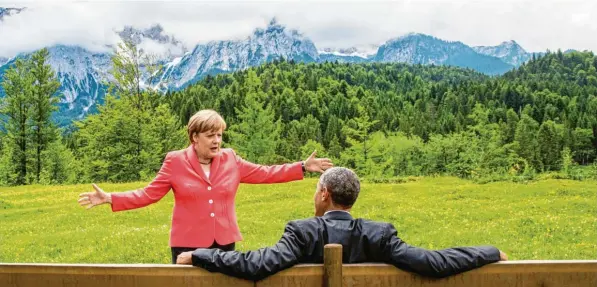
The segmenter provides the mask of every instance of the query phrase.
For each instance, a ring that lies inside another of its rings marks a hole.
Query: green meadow
[[[398,184],[375,184],[363,183],[360,196],[352,211],[354,216],[393,223],[402,239],[412,245],[430,249],[440,249],[449,247],[491,244],[505,251],[512,260],[597,259],[597,181],[576,181],[549,179],[523,183],[499,182],[481,184],[450,177],[425,177]],[[159,202],[148,207],[114,214],[107,205],[87,210],[77,204],[78,194],[92,190],[91,185],[46,186],[0,187],[0,262],[111,263],[170,263],[170,253],[168,243],[173,197],[171,192]],[[244,241],[237,243],[237,250],[250,250],[274,244],[281,237],[286,221],[313,216],[312,200],[317,179],[307,179],[302,181],[272,185],[241,185],[236,198],[237,215]],[[145,182],[121,184],[98,184],[107,192],[123,191],[144,187]]]

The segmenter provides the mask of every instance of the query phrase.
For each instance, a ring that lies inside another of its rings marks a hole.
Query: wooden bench
[[[176,265],[126,264],[24,264],[0,263],[0,287],[112,287],[211,286],[258,287],[288,286],[326,286],[330,287],[351,286],[415,286],[419,287],[442,286],[450,287],[467,286],[501,287],[505,286],[528,287],[534,286],[541,287],[571,286],[578,287],[597,287],[597,260],[511,261],[494,263],[481,268],[443,279],[430,279],[400,270],[393,266],[385,264],[341,264],[341,246],[331,245],[326,246],[324,257],[324,264],[304,264],[296,266],[257,282],[243,280],[216,273],[211,273],[197,267]]]

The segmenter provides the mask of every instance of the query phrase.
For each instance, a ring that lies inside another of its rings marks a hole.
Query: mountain
[[[519,66],[523,63],[527,61],[531,58],[531,53],[526,52],[519,44],[512,40],[510,41],[506,41],[496,46],[480,46],[472,47],[475,51],[481,54],[498,58],[507,63],[513,66]]]
[[[524,50],[514,41],[506,42],[494,47],[470,47],[460,42],[449,42],[428,35],[411,33],[388,41],[378,47],[374,46],[343,48],[326,48],[318,50],[312,41],[296,30],[288,29],[273,18],[265,28],[258,28],[250,35],[243,39],[202,43],[195,46],[190,50],[174,37],[170,35],[158,24],[145,28],[127,26],[116,32],[123,39],[130,40],[150,54],[157,54],[157,63],[162,66],[162,70],[151,77],[152,83],[147,82],[151,76],[146,74],[143,86],[164,91],[182,89],[208,75],[232,72],[265,63],[281,57],[299,62],[326,62],[335,61],[347,63],[382,62],[399,62],[415,64],[449,65],[473,69],[491,75],[498,75],[512,69],[530,58]],[[64,96],[60,104],[60,110],[55,114],[55,118],[61,126],[68,125],[72,120],[84,117],[87,113],[95,112],[97,104],[102,104],[106,88],[103,83],[109,80],[109,71],[111,67],[111,53],[94,53],[78,46],[55,45],[48,48],[50,52],[49,64],[54,68],[62,85],[61,92]],[[27,57],[29,53],[23,53],[10,59],[0,57],[0,82],[3,72],[14,62],[14,58]],[[4,95],[0,85],[0,98]]]
[[[256,29],[252,35],[243,40],[229,41],[213,41],[206,44],[199,44],[190,52],[181,57],[175,58],[164,67],[164,71],[159,76],[157,85],[166,86],[172,89],[180,89],[206,76],[240,70],[265,63],[281,57],[301,62],[313,62],[318,60],[318,54],[316,48],[312,41],[305,37],[296,30],[287,29],[273,19],[265,29]]]
[[[336,61],[340,63],[360,63],[371,62],[370,59],[365,58],[358,56],[339,55],[330,53],[321,53],[323,54],[319,54],[319,58],[318,62],[322,63],[325,62],[336,62]]]
[[[372,60],[378,62],[401,62],[413,64],[449,65],[473,69],[489,75],[494,75],[501,74],[514,68],[514,66],[506,63],[498,58],[478,53],[472,48],[460,42],[449,42],[428,35],[411,33],[404,36],[387,41],[386,43],[379,47],[378,52]]]
[[[59,105],[59,109],[54,117],[59,125],[68,125],[72,120],[83,118],[87,113],[96,111],[96,103],[103,103],[103,99],[106,89],[103,82],[108,79],[108,72],[111,67],[110,55],[103,53],[93,53],[77,46],[56,45],[48,48],[49,53],[48,64],[52,66],[60,82],[61,86],[60,93],[62,97]],[[0,74],[3,74],[6,69],[19,58],[29,57],[31,53],[26,53],[10,60],[4,65],[0,66]],[[3,89],[0,89],[0,96],[3,96]]]
[[[22,12],[22,11],[26,9],[27,8],[6,8],[0,7],[0,21],[1,21],[6,17],[10,16],[15,15]]]
[[[61,83],[61,90],[63,98],[59,106],[59,111],[57,119],[62,125],[68,123],[73,119],[81,119],[89,112],[94,112],[98,103],[102,104],[106,89],[104,83],[108,78],[108,72],[111,67],[111,62],[110,55],[105,53],[92,53],[80,47],[72,46],[57,45],[49,48],[49,63],[54,69]]]
[[[103,83],[108,79],[108,72],[111,67],[111,62],[110,55],[105,53],[93,53],[77,46],[56,45],[48,48],[49,52],[48,64],[52,66],[61,84],[60,92],[62,96],[59,106],[58,113],[55,114],[55,120],[61,125],[69,124],[72,120],[83,118],[87,113],[96,111],[97,103],[101,104],[105,95],[106,88]],[[19,57],[27,57],[30,55],[26,54]],[[7,64],[14,62],[13,60]]]
[[[368,47],[364,47],[356,48],[358,47],[342,48],[325,48],[322,50],[318,51],[319,55],[319,62],[333,62],[337,61],[341,63],[358,63],[369,62],[371,57],[375,55],[378,47],[373,45]]]
[[[123,30],[117,32],[121,39],[131,42],[137,45],[141,48],[146,48],[148,43],[152,49],[148,52],[157,56],[157,60],[165,63],[176,57],[184,55],[188,50],[184,45],[184,44],[171,35],[166,34],[162,26],[158,24],[155,24],[145,29],[141,29],[130,26],[125,26]],[[154,51],[156,47],[158,51]]]
[[[358,57],[362,58],[367,59],[375,55],[379,47],[380,46],[374,45],[367,46],[356,47],[344,48],[325,48],[317,52],[320,54],[332,54],[337,56],[354,57]]]

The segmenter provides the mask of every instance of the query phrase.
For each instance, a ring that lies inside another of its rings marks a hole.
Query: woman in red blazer
[[[291,164],[264,166],[255,164],[242,159],[231,149],[220,149],[223,132],[226,128],[226,124],[221,116],[213,110],[201,110],[190,118],[188,125],[188,134],[191,145],[185,149],[168,153],[159,172],[152,182],[144,188],[133,191],[118,193],[106,193],[93,183],[94,192],[80,194],[79,203],[88,208],[110,202],[113,212],[139,208],[157,202],[172,189],[175,198],[169,244],[172,251],[172,263],[176,264],[176,258],[180,253],[198,248],[219,248],[225,250],[233,250],[235,242],[242,240],[235,212],[235,196],[240,183],[280,183],[303,179],[304,171],[321,172],[333,166],[329,159],[317,159],[314,152],[306,161]]]

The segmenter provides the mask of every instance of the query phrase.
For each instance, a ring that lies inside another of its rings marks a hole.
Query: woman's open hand
[[[100,188],[95,184],[91,184],[95,190],[94,192],[80,193],[78,202],[81,206],[85,206],[89,209],[95,206],[107,203],[111,203],[111,198],[110,194],[106,193]]]
[[[304,163],[305,165],[305,169],[310,172],[318,172],[322,173],[326,170],[334,166],[331,160],[327,158],[315,158],[316,154],[315,150],[308,158]]]

